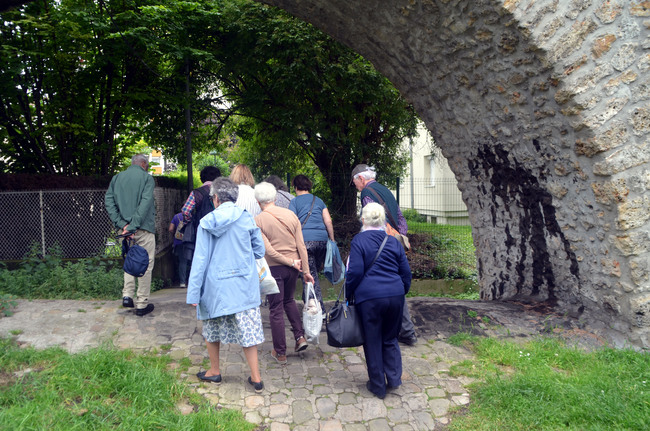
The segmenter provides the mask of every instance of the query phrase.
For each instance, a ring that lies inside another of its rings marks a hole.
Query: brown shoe
[[[300,352],[304,350],[308,347],[308,344],[304,336],[302,336],[296,341],[295,352]]]
[[[278,355],[276,351],[274,350],[271,351],[271,355],[280,365],[284,365],[287,364],[287,359],[286,355]]]

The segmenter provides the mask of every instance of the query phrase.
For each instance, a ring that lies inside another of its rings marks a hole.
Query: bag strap
[[[379,248],[371,264],[366,271],[366,273],[372,267],[383,250],[384,247],[387,242],[388,238],[388,235],[386,235]],[[345,284],[344,282],[340,290],[337,298],[336,303],[340,303],[341,294],[345,299]]]
[[[368,270],[372,267],[383,250],[388,238],[388,235],[386,235],[383,240],[380,247],[371,264],[368,268]],[[366,272],[367,274],[367,269]]]
[[[398,226],[392,214],[388,208],[385,202],[377,192],[370,186],[368,186],[369,191],[378,199],[380,204],[384,207],[387,217],[388,215],[389,221],[396,231],[398,231]]]
[[[315,196],[314,194],[313,199],[311,205],[311,206],[307,215],[307,216],[303,222],[301,223],[301,227],[303,227],[309,218],[311,216],[315,201]]]

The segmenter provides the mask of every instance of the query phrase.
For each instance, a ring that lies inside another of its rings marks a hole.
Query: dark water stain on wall
[[[505,211],[510,215],[510,219],[517,222],[505,227],[505,245],[508,252],[514,247],[518,247],[519,255],[515,268],[518,278],[515,282],[518,295],[535,296],[546,293],[548,302],[552,304],[556,303],[556,279],[547,240],[548,236],[558,237],[570,262],[570,273],[579,280],[579,269],[577,260],[557,221],[555,208],[552,203],[552,195],[540,185],[539,179],[544,179],[543,174],[536,176],[516,161],[508,158],[508,152],[499,144],[490,145],[484,144],[479,149],[477,157],[468,161],[469,172],[476,178],[485,179],[483,184],[489,184],[488,191],[482,184],[478,189],[491,197],[490,213],[492,217],[493,226],[497,225],[499,214]],[[491,291],[493,300],[502,297],[506,280],[494,283]],[[526,274],[528,269],[532,269],[532,283],[526,283]],[[522,286],[531,285],[531,292],[522,292]],[[522,208],[514,215],[512,208]],[[534,141],[535,149],[540,147],[539,142]],[[518,229],[518,233],[511,230]]]

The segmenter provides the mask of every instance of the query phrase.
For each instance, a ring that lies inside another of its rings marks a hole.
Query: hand
[[[134,233],[130,233],[128,230],[129,225],[128,224],[123,227],[122,235],[126,238],[130,238],[133,237]]]
[[[314,283],[314,279],[312,275],[310,274],[304,274],[303,276],[305,281],[308,282]]]
[[[190,304],[194,307],[195,307],[199,304],[194,303],[196,304]]]
[[[297,260],[293,260],[293,266],[291,266],[299,271],[303,271],[301,269],[301,260],[299,259],[295,259]]]

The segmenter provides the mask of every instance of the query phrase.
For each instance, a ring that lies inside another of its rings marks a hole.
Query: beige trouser
[[[135,307],[139,309],[146,307],[150,293],[151,287],[152,272],[155,258],[155,234],[144,230],[137,229],[134,236],[135,243],[143,247],[147,252],[149,256],[149,263],[146,271],[144,275],[140,277],[138,282],[137,297],[135,301]],[[136,290],[136,277],[130,275],[125,272],[124,277],[123,297],[128,297],[133,298]]]

